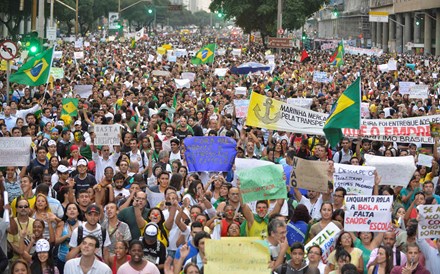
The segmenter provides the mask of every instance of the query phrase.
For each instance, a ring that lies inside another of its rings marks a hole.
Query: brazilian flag
[[[29,60],[18,69],[18,71],[10,76],[10,82],[22,84],[32,86],[38,86],[47,83],[49,78],[53,55],[54,48],[51,48],[35,56]]]
[[[213,63],[214,59],[215,53],[216,44],[208,44],[204,46],[196,53],[195,57],[192,57],[191,62],[191,63],[196,65],[200,64]]]
[[[361,77],[358,77],[343,93],[336,102],[333,106],[329,116],[326,121],[323,130],[325,135],[332,147],[336,147],[338,143],[343,137],[342,128],[360,129],[361,113],[360,109],[361,105]]]
[[[339,67],[340,66],[344,64],[344,60],[343,59],[345,51],[344,48],[342,40],[341,42],[339,42],[338,46],[333,54],[330,58],[330,62],[331,64]]]
[[[78,99],[76,98],[64,98],[62,101],[62,111],[61,115],[78,116]]]

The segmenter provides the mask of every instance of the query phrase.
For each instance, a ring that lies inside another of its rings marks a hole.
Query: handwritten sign
[[[302,188],[319,192],[326,192],[328,187],[328,176],[327,172],[329,168],[329,164],[327,162],[307,160],[295,157],[293,161],[293,167],[291,172],[290,183],[292,187]]]
[[[428,98],[428,94],[429,86],[427,85],[422,85],[418,84],[420,85],[414,85],[409,88],[409,98],[413,98],[416,99],[420,98],[423,99]]]
[[[120,140],[119,136],[120,130],[120,126],[118,125],[95,125],[94,128],[96,136],[94,142],[95,145],[120,145]]]
[[[316,82],[323,83],[327,83],[331,82],[331,79],[327,77],[327,72],[323,72],[315,71],[313,75],[313,81]]]
[[[417,158],[418,160],[417,165],[429,167],[432,167],[433,156],[429,155],[422,154],[418,154]]]
[[[287,198],[287,192],[285,182],[283,178],[284,171],[282,165],[268,165],[266,166],[253,168],[241,170],[237,172],[237,175],[240,180],[243,202],[246,203],[253,201],[263,200],[282,199]]]
[[[308,250],[310,246],[315,245],[317,245],[321,247],[322,253],[322,257],[321,257],[324,264],[326,264],[329,256],[332,251],[333,251],[335,247],[334,242],[335,244],[336,239],[340,232],[340,229],[332,222],[330,222],[325,228],[310,241],[305,245],[305,250]]]
[[[55,80],[58,79],[63,79],[64,77],[64,69],[62,68],[55,67],[51,67],[50,74]]]
[[[290,104],[298,106],[304,108],[310,109],[311,106],[313,102],[313,99],[311,98],[288,98],[287,101],[288,104]]]
[[[419,214],[420,218],[418,224],[418,238],[440,238],[440,205],[420,205],[417,207]]]
[[[235,109],[236,113],[236,117],[239,118],[245,118],[247,115],[249,105],[249,101],[251,100],[234,100]]]
[[[187,79],[191,81],[195,81],[194,80],[196,76],[196,74],[191,72],[182,72],[181,74],[181,78],[183,79]]]
[[[30,157],[31,145],[32,141],[31,137],[10,137],[6,138],[0,138],[0,167],[11,166],[28,166],[30,162]]]
[[[410,88],[415,85],[417,84],[414,82],[399,82],[399,93],[403,95],[408,94],[410,94]]]
[[[205,244],[205,250],[207,262],[204,266],[204,273],[209,274],[215,274],[219,273],[226,274],[234,274],[238,273],[243,274],[267,274],[271,271],[268,270],[268,263],[270,260],[270,252],[266,243],[258,238],[252,237],[244,237],[232,238],[227,237],[220,240],[206,239]]]
[[[390,157],[374,156],[376,155],[365,154],[366,165],[375,167],[378,174],[381,178],[381,185],[393,185],[406,187],[416,169],[413,156]]]
[[[74,59],[84,59],[84,52],[82,51],[78,52],[74,52]]]
[[[335,190],[338,187],[342,187],[346,190],[348,195],[371,195],[373,190],[374,184],[374,174],[375,168],[367,166],[357,166],[342,164],[334,163],[335,171],[333,176],[334,186]]]
[[[186,149],[185,154],[188,166],[189,172],[202,171],[230,171],[234,162],[236,154],[236,141],[232,138],[228,137],[208,136],[197,136],[193,137],[189,137],[185,138],[184,143]]]
[[[393,200],[393,196],[389,195],[388,196],[378,195],[374,196],[366,195],[353,196],[348,194],[345,198],[345,205],[347,209],[345,212],[344,225],[344,230],[349,231],[386,232],[392,227],[391,222],[391,211]]]

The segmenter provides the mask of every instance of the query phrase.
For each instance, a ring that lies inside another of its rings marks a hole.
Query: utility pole
[[[79,19],[78,8],[78,0],[76,0],[76,8],[75,12],[76,12],[75,29],[75,34],[77,37],[78,33],[78,29],[79,31],[78,24]]]
[[[278,31],[282,29],[282,8],[283,8],[282,4],[282,0],[278,0],[277,15],[277,37],[280,38],[282,37],[282,33],[281,33]],[[281,54],[281,49],[278,49],[278,54]]]
[[[37,9],[37,0],[32,0],[32,9],[31,26],[31,30],[34,31],[36,30],[36,25]]]

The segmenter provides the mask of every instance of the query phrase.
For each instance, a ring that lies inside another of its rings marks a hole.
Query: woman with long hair
[[[308,228],[308,222],[312,219],[306,206],[301,204],[299,204],[295,209],[290,221],[287,224],[287,232],[286,236],[289,246],[292,246],[293,243],[298,242],[304,244],[307,238]]]
[[[230,188],[232,188],[232,185],[229,183],[222,183],[219,190],[219,196],[217,200],[213,203],[213,207],[217,209],[218,205],[223,202],[227,201]]]
[[[50,254],[51,249],[48,241],[44,239],[41,239],[36,242],[35,252],[32,258],[32,263],[30,267],[32,274],[59,274],[58,268],[54,264],[53,258]]]
[[[183,198],[183,205],[186,207],[192,206],[198,204],[199,204],[199,199],[202,199],[202,196],[205,196],[203,183],[199,180],[196,179],[191,182],[186,193]]]
[[[342,225],[339,221],[333,220],[332,219],[333,207],[332,203],[328,202],[323,202],[320,209],[321,216],[321,220],[311,226],[309,233],[309,240],[312,239],[321,231],[331,222],[332,222],[336,225],[341,229],[343,229]]]
[[[57,223],[61,221],[56,215],[52,213],[46,196],[42,194],[38,194],[36,198],[36,201],[34,207],[34,213],[32,217],[35,219],[40,219],[44,221],[45,225],[44,233],[43,234],[44,238],[49,239],[53,243],[55,239],[54,234],[55,236],[55,228]]]
[[[52,156],[49,161],[49,167],[48,172],[51,176],[52,175],[57,173],[57,169],[59,165],[59,160],[58,156]]]
[[[131,257],[128,253],[129,246],[127,242],[125,241],[118,241],[115,246],[115,253],[114,255],[110,255],[109,259],[108,264],[111,269],[113,274],[117,274],[117,272],[120,266],[129,261],[130,261]]]
[[[63,217],[61,222],[59,222],[56,231],[56,237],[55,244],[59,246],[58,250],[57,263],[58,269],[63,273],[64,266],[66,261],[66,257],[69,251],[69,243],[72,232],[77,227],[82,224],[81,219],[80,210],[79,206],[75,203],[68,203],[66,207],[65,213]]]
[[[382,245],[378,247],[377,257],[373,262],[373,264],[369,267],[368,272],[368,274],[386,274],[391,273],[391,271],[393,267],[393,250],[388,247],[382,246]]]
[[[31,274],[31,271],[28,264],[25,260],[21,259],[18,259],[14,261],[11,266],[11,274],[19,273],[20,274]]]
[[[171,229],[174,222],[174,215],[170,214],[168,219],[166,221],[161,209],[157,207],[153,207],[155,208],[150,209],[148,216],[146,220],[144,220],[139,210],[134,210],[136,219],[138,226],[141,230],[143,232],[148,223],[152,222],[157,225],[159,229],[158,233],[157,238],[160,242],[162,242],[165,247],[168,247],[169,243],[169,232]]]
[[[359,273],[363,273],[363,269],[364,265],[362,255],[362,251],[358,248],[354,247],[354,243],[352,237],[349,232],[342,231],[338,237],[335,246],[335,250],[331,252],[328,258],[328,262],[325,273],[329,273],[331,271],[339,269],[338,262],[336,258],[336,253],[342,249],[349,253],[351,258],[350,263],[354,264],[357,268]]]

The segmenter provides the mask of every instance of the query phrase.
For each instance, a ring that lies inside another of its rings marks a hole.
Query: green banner
[[[240,186],[244,204],[245,203],[261,200],[283,199],[287,197],[287,191],[285,181],[283,178],[283,167],[280,165],[268,165],[265,166],[241,170],[237,172],[238,177],[240,181]]]

